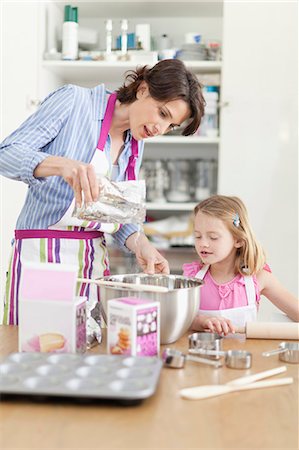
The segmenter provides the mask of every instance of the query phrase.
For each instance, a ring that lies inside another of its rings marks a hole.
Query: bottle
[[[219,96],[218,87],[214,86],[205,86],[203,94],[206,102],[205,114],[201,123],[199,131],[201,135],[213,138],[217,137],[219,133],[218,112],[218,104]]]
[[[167,52],[170,47],[170,42],[169,38],[167,34],[163,34],[159,39],[158,48],[159,46],[158,55],[158,59],[160,60],[167,59],[168,57]]]
[[[128,20],[124,19],[122,20],[121,21],[121,54],[124,58],[127,54],[128,42],[127,36],[128,26]]]
[[[108,57],[111,55],[112,51],[112,20],[110,19],[109,18],[106,22],[106,57]]]
[[[78,59],[78,7],[72,8],[71,5],[66,5],[64,12],[64,19],[62,35],[62,60],[74,60]]]

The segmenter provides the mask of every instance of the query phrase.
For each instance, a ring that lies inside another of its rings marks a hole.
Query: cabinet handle
[[[32,98],[28,96],[26,100],[26,106],[28,110],[31,110],[36,108],[41,105],[41,100],[36,98]]]
[[[33,107],[37,107],[41,104],[41,100],[37,99],[29,99],[29,106]]]
[[[220,108],[218,109],[227,107],[231,104],[230,103],[229,101],[224,101],[222,102],[218,102],[218,108]]]

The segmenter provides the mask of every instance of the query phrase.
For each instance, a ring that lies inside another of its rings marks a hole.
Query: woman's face
[[[171,130],[175,126],[180,126],[184,121],[190,117],[190,111],[189,106],[184,100],[175,100],[167,102],[160,102],[153,99],[150,95],[146,83],[142,83],[139,88],[136,101],[135,101],[129,105],[129,116],[130,128],[133,136],[136,140],[140,140],[164,134]]]

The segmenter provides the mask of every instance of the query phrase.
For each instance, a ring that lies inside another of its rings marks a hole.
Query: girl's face
[[[236,249],[241,246],[240,242],[236,240],[221,219],[207,215],[200,211],[199,210],[195,218],[194,228],[195,238],[195,247],[198,254],[204,264],[213,264],[225,261],[226,260],[234,259],[236,253]]]
[[[174,126],[180,126],[184,121],[190,117],[190,110],[188,104],[182,100],[175,100],[167,102],[158,102],[151,97],[146,83],[142,83],[137,93],[137,100],[129,105],[129,116],[130,128],[133,136],[136,140],[140,140],[164,134],[171,130]]]

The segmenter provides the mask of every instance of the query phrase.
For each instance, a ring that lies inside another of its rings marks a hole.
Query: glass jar
[[[167,168],[169,179],[169,186],[166,197],[169,202],[183,202],[190,201],[191,199],[190,184],[191,186],[191,166],[189,161],[183,160],[168,160],[167,163]]]

